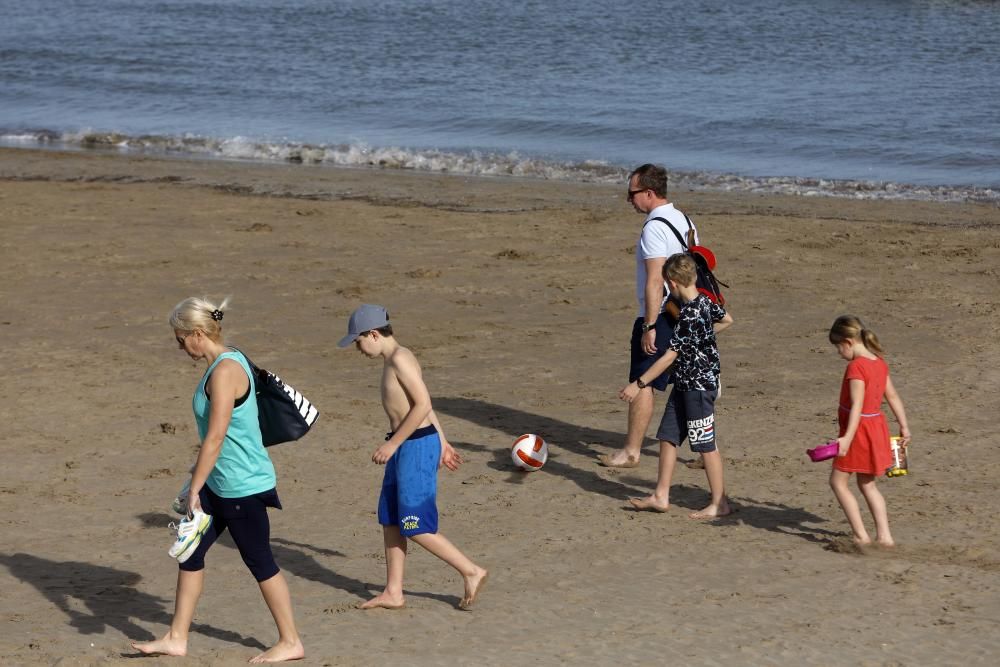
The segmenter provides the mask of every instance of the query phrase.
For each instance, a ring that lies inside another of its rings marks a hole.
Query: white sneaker
[[[178,525],[170,524],[176,529],[177,539],[167,553],[181,563],[185,562],[196,550],[203,536],[212,523],[212,517],[199,510],[195,510],[190,518],[184,517]]]
[[[188,502],[190,490],[191,478],[189,477],[184,484],[172,503],[171,507],[172,511],[179,515],[187,515],[188,511]]]

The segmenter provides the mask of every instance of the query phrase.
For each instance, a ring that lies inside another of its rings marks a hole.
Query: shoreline
[[[413,206],[460,213],[517,214],[561,209],[565,206],[597,207],[604,216],[619,208],[622,184],[551,180],[506,176],[483,176],[415,171],[302,165],[192,158],[185,156],[136,156],[107,153],[68,152],[0,147],[0,182],[68,182],[166,185],[181,188],[202,188],[225,194],[297,201],[355,202],[377,206]],[[929,227],[989,228],[1000,225],[1000,206],[981,202],[948,202],[909,200],[869,200],[777,194],[697,190],[671,187],[669,196],[672,201],[691,202],[696,215],[717,215],[733,217],[799,215],[808,210],[811,218],[836,222],[891,220]]]
[[[734,325],[719,338],[725,392],[716,409],[729,495],[740,511],[718,522],[688,521],[708,496],[704,472],[678,465],[667,515],[629,512],[627,497],[647,494],[655,482],[658,447],[649,437],[638,469],[601,469],[594,458],[619,446],[627,413],[616,395],[627,371],[628,334],[635,314],[634,246],[642,220],[625,202],[623,185],[563,182],[0,149],[0,275],[5,307],[0,322],[9,381],[1,391],[8,414],[0,450],[12,464],[0,470],[4,512],[0,580],[7,599],[0,653],[13,664],[122,663],[131,660],[127,642],[162,634],[172,615],[176,567],[167,556],[169,508],[199,444],[189,398],[205,368],[180,353],[165,317],[186,295],[233,296],[225,337],[311,399],[321,414],[304,440],[271,448],[284,511],[271,513],[274,556],[287,577],[307,655],[318,663],[367,665],[378,659],[422,666],[650,662],[672,655],[689,665],[738,664],[854,665],[947,664],[991,665],[999,649],[1000,519],[981,500],[997,493],[1000,468],[992,416],[1000,382],[1000,346],[992,336],[1000,311],[995,285],[1000,258],[1000,211],[990,205],[677,191],[671,195],[716,255]],[[382,470],[369,459],[385,433],[377,363],[336,347],[350,312],[362,301],[387,305],[400,341],[415,351],[444,430],[466,462],[458,472],[439,474],[438,499],[443,534],[491,572],[490,585],[471,613],[456,610],[463,588],[456,573],[415,547],[407,558],[406,609],[385,614],[355,609],[385,585],[381,533],[374,516]],[[831,321],[844,311],[859,314],[879,335],[914,433],[908,477],[880,481],[898,548],[861,553],[850,547],[847,523],[827,484],[828,469],[804,454],[836,430],[836,402],[844,366],[825,338]],[[273,622],[231,543],[224,539],[211,552],[188,659],[223,664],[244,660],[274,641]],[[549,460],[539,472],[517,473],[510,464],[510,444],[522,433],[540,433],[549,443]],[[510,642],[510,636],[541,637],[545,642]],[[706,627],[725,641],[704,642]]]
[[[129,136],[118,133],[75,133],[60,136],[50,132],[37,132],[34,138],[18,136],[4,141],[0,136],[0,149],[114,155],[122,157],[234,162],[239,163],[412,172],[479,177],[522,178],[533,180],[593,183],[619,183],[627,178],[628,168],[599,161],[570,162],[522,155],[515,151],[504,154],[475,151],[442,151],[346,144],[333,146],[215,139],[200,137]],[[725,192],[867,200],[933,201],[959,203],[985,203],[1000,207],[1000,186],[957,184],[919,184],[889,181],[801,176],[747,175],[743,174],[671,169],[671,182],[685,189],[709,192]]]

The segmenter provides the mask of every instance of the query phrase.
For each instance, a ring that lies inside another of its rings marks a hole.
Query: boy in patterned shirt
[[[688,254],[675,254],[668,259],[663,268],[663,277],[669,284],[671,295],[683,302],[669,350],[636,380],[622,389],[618,397],[630,403],[645,386],[672,365],[673,385],[657,434],[660,444],[660,456],[657,484],[653,493],[645,498],[629,498],[630,503],[637,509],[665,512],[669,509],[669,491],[678,449],[686,437],[693,451],[701,455],[711,492],[711,502],[706,508],[688,515],[694,519],[711,519],[729,514],[731,510],[725,494],[722,457],[715,445],[714,418],[714,404],[719,392],[720,359],[715,335],[733,323],[733,319],[724,308],[700,293],[696,287],[696,265]]]

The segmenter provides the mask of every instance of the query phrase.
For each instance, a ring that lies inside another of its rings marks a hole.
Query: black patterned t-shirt
[[[681,308],[670,346],[678,355],[672,369],[675,387],[681,391],[717,389],[721,367],[719,354],[713,324],[725,318],[726,310],[700,293],[695,299],[684,304]]]

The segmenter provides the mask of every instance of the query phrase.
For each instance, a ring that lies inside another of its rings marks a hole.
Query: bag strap
[[[684,250],[687,251],[689,247],[689,243],[693,243],[694,226],[689,217],[685,213],[684,216],[688,224],[688,241],[687,243],[678,230],[666,219],[662,217],[656,217],[649,219],[646,223],[656,220],[663,222],[672,231]]]
[[[234,346],[230,345],[229,348],[237,352],[244,357],[248,364],[252,372],[256,374],[259,373],[260,369],[249,357],[247,354],[240,349]]]
[[[251,388],[255,388],[255,393],[261,393],[255,377],[260,375],[260,370],[246,355],[242,350],[233,346],[228,346],[230,350],[237,352],[247,361],[250,369],[250,382],[246,393],[235,402],[234,407],[238,407],[243,404],[249,395]],[[208,389],[208,384],[211,374],[206,379],[204,392],[210,401],[211,399]]]
[[[687,236],[688,246],[696,245],[695,240],[695,228],[690,218],[687,214],[683,214],[688,224]]]

